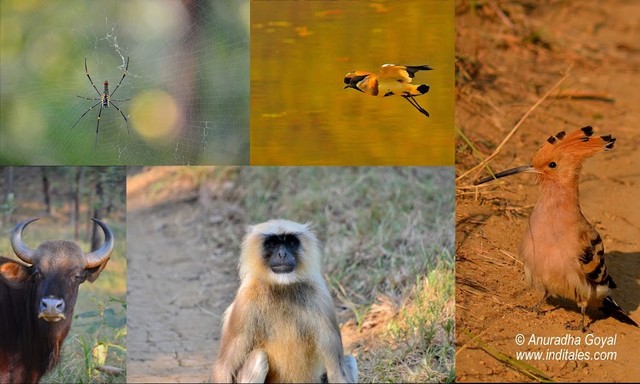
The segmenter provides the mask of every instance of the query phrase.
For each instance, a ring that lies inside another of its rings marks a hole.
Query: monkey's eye
[[[550,162],[548,166],[553,169],[557,167],[557,163],[553,161],[551,162]]]

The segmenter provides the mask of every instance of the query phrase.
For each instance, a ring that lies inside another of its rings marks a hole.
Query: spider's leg
[[[101,97],[102,97],[102,95],[98,90],[94,84],[89,74],[87,67],[87,60],[85,56],[85,68],[86,74],[92,86]]]
[[[110,99],[111,101],[120,102],[124,102],[132,100],[133,99]]]
[[[89,100],[97,101],[100,100],[100,101],[103,99],[93,98],[92,98],[81,96],[78,95],[77,97]]]
[[[94,145],[94,150],[97,146],[97,142],[99,129],[100,119],[103,108],[103,106],[101,105],[97,119],[96,132],[95,140]]]
[[[119,108],[110,100],[109,103],[120,112],[125,121],[127,127],[128,135],[129,133],[128,120],[127,118]]]
[[[72,129],[78,124],[80,120],[96,106],[102,103],[100,102],[97,103],[91,107],[84,113],[81,116],[72,127]]]
[[[127,74],[128,67],[129,63],[129,57],[127,57],[127,61],[125,69],[122,77],[119,82],[111,93],[110,96],[111,97],[117,90]]]

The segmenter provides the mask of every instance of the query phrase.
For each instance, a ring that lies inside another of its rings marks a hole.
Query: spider
[[[100,105],[99,113],[97,117],[96,134],[94,147],[97,146],[97,142],[101,115],[103,108],[108,108],[109,104],[119,111],[124,119],[129,134],[128,120],[127,118],[117,105],[113,103],[114,101],[119,102],[124,102],[132,99],[124,99],[122,100],[112,99],[112,97],[119,87],[127,74],[129,62],[129,57],[127,57],[127,63],[122,77],[119,82],[111,93],[109,93],[109,85],[108,81],[104,81],[104,92],[100,93],[93,82],[89,74],[87,67],[87,60],[85,57],[85,68],[86,74],[92,86],[99,96],[99,98],[93,98],[81,96],[76,96],[88,100],[99,101],[92,106],[80,116],[80,117],[72,127],[73,128],[79,123],[81,119],[95,107]]]

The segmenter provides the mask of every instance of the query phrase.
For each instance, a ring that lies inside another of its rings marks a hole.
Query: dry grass
[[[312,221],[324,246],[325,275],[334,293],[352,313],[354,317],[344,314],[341,318],[355,318],[355,326],[343,328],[344,333],[354,333],[350,338],[358,339],[363,327],[372,327],[371,340],[354,349],[360,364],[361,381],[453,381],[453,185],[452,168],[285,168],[243,169],[238,178],[240,205],[249,212],[251,222],[258,222],[273,217],[284,217],[299,221]]]
[[[454,288],[453,273],[451,264],[447,266],[442,265],[417,281],[412,293],[389,322],[383,325],[386,329],[378,335],[377,348],[370,348],[368,352],[361,356],[361,366],[371,370],[372,376],[368,379],[374,382],[454,382]]]
[[[129,193],[142,193],[154,200],[153,205],[164,212],[162,216],[179,225],[160,228],[164,235],[179,238],[182,231],[202,240],[208,249],[217,249],[216,265],[235,264],[244,226],[276,218],[283,218],[300,222],[312,222],[323,251],[323,272],[335,298],[346,351],[355,355],[359,364],[360,380],[366,382],[391,381],[453,381],[453,266],[454,226],[453,168],[449,167],[345,167],[251,167],[181,168],[148,169],[140,185],[129,189]],[[228,303],[234,292],[229,292]],[[165,192],[169,185],[172,193]],[[163,175],[156,178],[155,171]]]

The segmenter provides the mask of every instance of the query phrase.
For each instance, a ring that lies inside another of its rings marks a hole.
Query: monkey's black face
[[[284,273],[290,273],[296,268],[301,248],[301,242],[296,234],[281,234],[277,235],[269,235],[265,237],[263,244],[263,256],[267,264],[272,271],[277,274]]]

